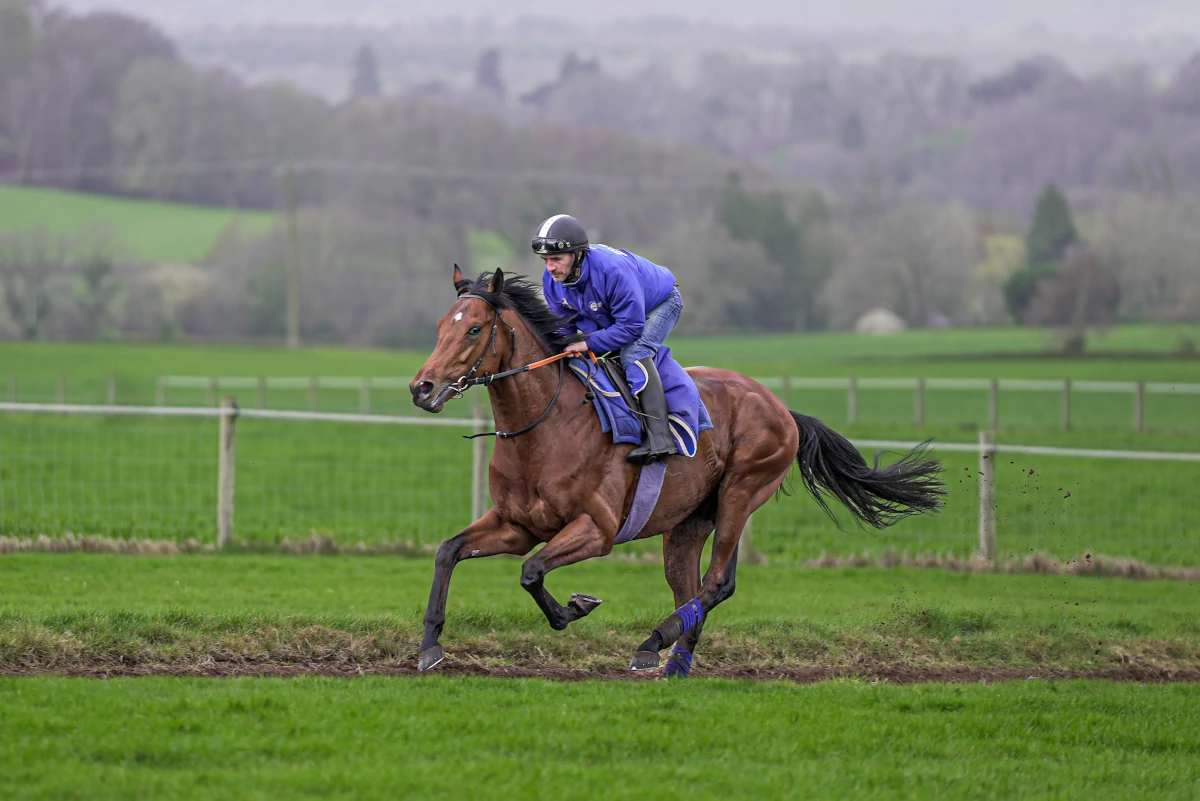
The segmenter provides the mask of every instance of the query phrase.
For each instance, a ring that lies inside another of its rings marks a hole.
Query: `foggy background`
[[[584,3],[547,9],[542,3],[207,2],[0,0],[0,177],[4,182],[232,208],[270,210],[297,224],[257,235],[233,226],[198,264],[146,264],[99,234],[68,242],[32,232],[7,233],[0,245],[5,308],[0,333],[25,337],[156,336],[275,337],[283,332],[286,276],[299,274],[304,338],[379,346],[424,343],[441,304],[447,265],[537,273],[526,246],[531,226],[552,213],[572,211],[602,239],[670,265],[689,291],[683,330],[695,333],[848,329],[872,309],[884,308],[911,326],[1040,324],[1074,330],[1123,321],[1200,320],[1200,5],[1188,2],[1029,2],[657,3]]]

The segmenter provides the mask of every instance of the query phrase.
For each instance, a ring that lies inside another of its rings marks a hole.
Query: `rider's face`
[[[554,280],[561,283],[567,278],[571,270],[575,254],[573,253],[565,253],[567,254],[546,255],[542,256],[546,269]]]

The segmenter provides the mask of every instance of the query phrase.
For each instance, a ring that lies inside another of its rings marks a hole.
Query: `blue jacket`
[[[582,261],[580,278],[572,284],[556,283],[548,272],[543,271],[543,294],[551,309],[564,316],[570,317],[578,312],[574,325],[585,334],[588,346],[595,353],[617,351],[637,340],[644,328],[648,312],[665,301],[672,294],[676,281],[669,270],[635,254],[603,245],[593,244]]]

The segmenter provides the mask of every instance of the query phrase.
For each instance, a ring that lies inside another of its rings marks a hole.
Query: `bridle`
[[[470,440],[482,436],[496,436],[501,439],[511,439],[531,431],[546,419],[556,404],[561,392],[565,373],[563,360],[573,355],[572,353],[563,353],[520,367],[496,373],[486,373],[480,376],[475,376],[490,347],[494,355],[497,352],[495,342],[499,325],[501,321],[501,311],[488,299],[479,295],[467,293],[460,296],[460,299],[472,298],[481,300],[490,306],[495,314],[489,338],[477,360],[467,373],[449,387],[456,399],[462,397],[466,390],[474,386],[489,386],[496,380],[526,372],[556,362],[559,366],[558,383],[554,395],[543,412],[535,421],[518,431],[512,432],[495,431],[463,436]],[[516,350],[515,329],[506,322],[506,326],[510,332],[513,357]]]

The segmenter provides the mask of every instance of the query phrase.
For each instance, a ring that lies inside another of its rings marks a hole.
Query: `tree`
[[[53,305],[56,282],[63,272],[66,259],[66,242],[52,238],[45,230],[39,229],[16,234],[10,234],[0,239],[0,287],[10,317],[19,328],[23,339],[34,340],[40,337]]]
[[[475,84],[477,88],[501,96],[505,95],[505,85],[501,72],[501,57],[498,48],[489,48],[482,53],[476,65],[475,72]]]
[[[1056,264],[1062,261],[1068,247],[1078,242],[1078,234],[1066,198],[1055,184],[1051,183],[1045,186],[1037,199],[1031,227],[1026,240],[1027,257],[1030,264]]]
[[[776,191],[754,193],[746,190],[738,173],[730,173],[718,199],[717,217],[734,241],[756,243],[779,271],[779,282],[760,291],[749,326],[775,330],[803,330],[816,327],[823,322],[818,312],[820,290],[833,269],[833,251],[828,233],[829,213],[823,197],[815,193],[807,198],[798,216],[794,220],[784,196]]]
[[[1016,322],[1025,322],[1030,305],[1037,296],[1041,282],[1055,274],[1068,248],[1078,241],[1078,234],[1066,198],[1054,183],[1049,183],[1044,187],[1037,200],[1030,229],[1026,238],[1027,267],[1012,274],[1004,287],[1006,302],[1010,312]]]
[[[861,115],[857,110],[853,110],[843,118],[839,132],[839,141],[844,149],[855,152],[863,150],[866,144],[865,126]]]
[[[382,90],[378,62],[374,49],[368,44],[363,44],[358,51],[354,60],[350,94],[352,99],[356,99],[382,96]]]
[[[836,325],[849,328],[862,313],[879,305],[897,314],[915,328],[938,324],[948,317],[952,320],[965,320],[970,314],[969,292],[971,275],[978,257],[979,246],[977,225],[972,213],[956,204],[935,208],[910,203],[890,210],[855,235],[846,265],[835,274],[826,293]]]
[[[0,0],[0,88],[10,78],[22,71],[33,57],[37,43],[37,38],[31,6],[28,0]]]
[[[81,284],[77,305],[84,336],[95,338],[102,334],[113,315],[115,301],[120,290],[120,285],[114,273],[114,262],[107,253],[97,250],[84,260],[79,272]]]
[[[1072,353],[1082,352],[1087,327],[1112,325],[1116,319],[1116,313],[1120,298],[1120,286],[1115,272],[1109,263],[1094,250],[1084,245],[1073,245],[1068,251],[1060,270],[1040,283],[1036,296],[1029,307],[1028,320],[1031,324],[1067,328],[1064,348]]]

